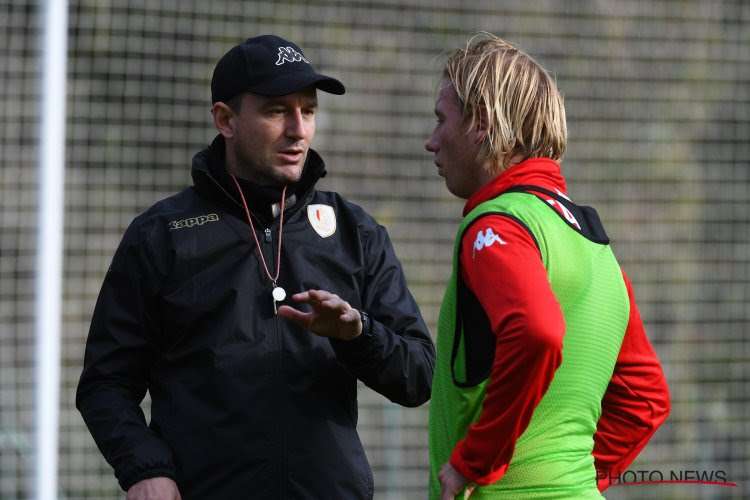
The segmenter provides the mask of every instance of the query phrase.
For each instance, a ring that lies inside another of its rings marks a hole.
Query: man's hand
[[[181,500],[181,496],[176,484],[172,479],[165,477],[155,477],[139,481],[132,486],[127,490],[126,500]]]
[[[288,320],[320,336],[348,340],[352,340],[362,333],[362,320],[359,311],[353,308],[345,301],[336,295],[322,290],[311,290],[295,294],[291,298],[296,302],[308,304],[313,311],[305,313],[286,305],[279,306],[278,314]]]
[[[438,478],[441,484],[442,489],[441,496],[441,500],[454,500],[455,496],[465,488],[463,498],[468,499],[476,486],[475,484],[470,484],[467,478],[465,477],[448,463],[445,463],[438,474]]]

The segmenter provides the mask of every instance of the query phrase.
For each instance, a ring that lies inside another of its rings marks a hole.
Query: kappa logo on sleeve
[[[185,219],[177,221],[171,221],[168,223],[170,231],[172,231],[184,228],[189,228],[195,226],[199,226],[205,224],[209,222],[214,222],[219,221],[219,216],[214,213],[210,214],[194,217]]]
[[[279,47],[278,55],[278,59],[275,64],[280,66],[286,62],[295,62],[302,61],[309,64],[309,62],[297,51],[292,47],[289,46],[285,47]]]
[[[499,235],[495,234],[492,228],[487,227],[485,231],[480,230],[477,234],[477,237],[475,241],[472,254],[472,258],[475,258],[477,252],[496,243],[500,245],[506,245],[507,243],[501,239]]]

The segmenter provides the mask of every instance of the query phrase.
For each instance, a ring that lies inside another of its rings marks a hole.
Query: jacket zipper
[[[272,336],[276,354],[275,357],[279,379],[277,382],[281,389],[276,393],[281,399],[278,403],[275,408],[278,413],[275,419],[277,429],[276,434],[280,440],[278,448],[279,455],[278,470],[280,484],[286,484],[287,479],[286,474],[287,465],[285,431],[283,424],[284,419],[283,414],[286,407],[285,397],[284,368],[283,345],[281,326],[281,320],[277,315],[273,320],[271,324]],[[277,264],[275,261],[278,255],[274,252],[273,235],[270,226],[263,229],[265,246],[268,250],[269,260],[269,267],[273,269]],[[282,491],[282,496],[286,498],[286,492]]]

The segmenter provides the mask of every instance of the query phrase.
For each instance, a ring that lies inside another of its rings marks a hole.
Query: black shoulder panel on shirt
[[[492,332],[489,318],[476,297],[466,285],[459,275],[457,279],[457,297],[456,328],[451,357],[451,371],[454,384],[459,387],[475,387],[489,376],[494,362],[496,340]],[[460,341],[464,338],[464,352],[465,380],[458,380],[455,370],[455,362],[458,356]]]
[[[461,262],[459,257],[457,264],[457,298],[454,340],[451,357],[451,371],[454,384],[459,387],[467,388],[476,386],[489,376],[494,362],[496,340],[488,317],[477,298],[464,282],[461,276]],[[517,223],[529,234],[538,249],[538,241],[532,232],[524,222],[515,216],[504,212],[492,211],[484,213],[469,223],[460,236],[461,241],[470,228],[478,221],[487,216],[495,215],[509,218]],[[464,352],[465,380],[459,380],[455,371],[455,364],[459,354],[460,343],[463,338],[464,344]]]
[[[521,185],[510,188],[502,193],[521,192],[534,195],[546,204],[551,209],[570,227],[586,238],[593,242],[604,245],[609,244],[610,240],[604,229],[598,214],[593,207],[577,205],[565,197],[544,188],[530,185]],[[553,199],[569,212],[580,227],[563,215],[547,202],[541,195],[546,195]]]

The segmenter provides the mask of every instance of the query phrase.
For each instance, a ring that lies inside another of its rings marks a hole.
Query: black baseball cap
[[[248,39],[230,49],[219,61],[215,67],[211,83],[212,103],[224,102],[241,93],[248,92],[266,96],[280,96],[290,94],[312,85],[323,91],[333,94],[340,95],[346,93],[343,84],[334,78],[317,73],[305,57],[299,46],[276,35],[263,35]]]

